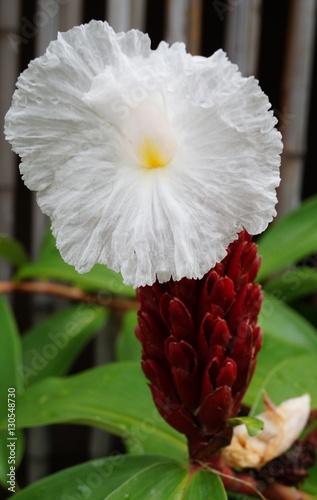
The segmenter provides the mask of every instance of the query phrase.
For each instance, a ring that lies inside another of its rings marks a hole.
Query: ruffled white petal
[[[21,172],[27,186],[38,192],[38,202],[44,212],[51,217],[53,229],[61,255],[80,272],[87,272],[97,261],[122,273],[125,282],[135,287],[170,279],[199,278],[226,255],[226,249],[244,226],[252,235],[262,232],[275,215],[276,189],[279,183],[281,140],[268,100],[254,78],[244,78],[221,50],[209,58],[189,56],[183,44],[168,45],[163,42],[156,51],[151,51],[148,37],[136,30],[115,34],[107,23],[94,21],[59,35],[58,40],[51,43],[45,55],[35,60],[19,78],[12,105],[6,116],[5,135],[22,159]]]

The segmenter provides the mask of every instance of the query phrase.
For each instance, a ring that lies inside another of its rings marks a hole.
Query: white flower
[[[236,468],[260,468],[271,460],[281,455],[289,449],[302,432],[308,420],[310,412],[310,398],[309,394],[304,394],[303,396],[286,400],[276,408],[266,396],[264,401],[265,407],[265,411],[256,417],[264,422],[264,429],[257,436],[251,437],[249,436],[245,425],[240,425],[235,427],[231,444],[222,450],[222,457],[225,463],[231,467]]]
[[[14,149],[22,158],[21,171],[25,184],[38,192],[37,199],[42,210],[51,218],[53,231],[62,257],[80,272],[87,272],[97,262],[122,273],[125,282],[135,287],[169,279],[199,278],[225,256],[227,247],[244,227],[251,235],[262,232],[275,215],[276,195],[275,190],[279,183],[280,154],[282,147],[280,134],[274,127],[276,123],[267,98],[254,78],[243,78],[221,49],[209,58],[189,56],[183,44],[160,44],[157,50],[151,51],[148,36],[136,30],[116,34],[106,22],[93,21],[58,35],[58,40],[52,42],[43,56],[33,61],[19,78],[11,107],[6,116],[5,132]]]

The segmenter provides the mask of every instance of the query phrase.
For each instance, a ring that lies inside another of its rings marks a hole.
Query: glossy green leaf
[[[101,428],[123,437],[128,443],[130,452],[135,454],[144,453],[164,454],[179,460],[187,460],[187,449],[184,436],[177,432],[164,421],[158,413],[154,405],[147,383],[138,363],[116,363],[94,368],[66,378],[47,378],[28,387],[20,401],[17,424],[21,427],[29,427],[66,422],[84,424]],[[1,422],[2,427],[6,423]]]
[[[122,498],[141,499],[153,498],[155,500],[167,499],[176,500],[204,500],[209,497],[215,500],[226,500],[227,496],[225,492],[221,481],[219,477],[208,471],[200,471],[191,475],[182,464],[168,463],[165,464],[159,464],[146,469],[139,474],[137,480],[126,481],[118,490],[112,493],[108,498],[112,500],[121,500]]]
[[[124,484],[129,481],[133,482],[137,481],[140,474],[145,471],[155,469],[161,465],[170,466],[176,466],[175,462],[163,457],[147,456],[146,455],[133,457],[125,455],[114,455],[109,457],[87,462],[64,470],[49,476],[29,486],[20,492],[14,497],[18,500],[61,500],[83,500],[89,498],[89,500],[104,500],[117,491]],[[122,495],[120,499],[125,499]]]
[[[298,267],[298,268],[286,270],[284,273],[264,284],[264,290],[272,294],[282,300],[288,302],[290,302],[314,293],[317,291],[317,270],[307,267]]]
[[[317,330],[301,315],[297,313],[294,309],[270,294],[265,293],[264,299],[259,318],[259,323],[265,333],[270,332],[278,340],[286,342],[287,344],[306,349],[312,348],[317,349]]]
[[[262,257],[262,262],[258,276],[259,281],[263,280],[273,273],[282,269],[288,265],[309,257],[315,253],[317,249],[317,219],[316,215],[317,211],[317,197],[315,196],[303,202],[299,207],[283,217],[275,221],[261,236],[257,242],[259,246],[259,253]]]
[[[203,500],[207,499],[218,500],[227,500],[227,495],[220,477],[206,470],[200,470],[195,473],[191,478],[189,485],[184,494],[181,498],[183,500],[194,500],[199,499]]]
[[[189,475],[185,466],[165,457],[146,455],[141,456],[115,455],[114,456],[88,462],[62,471],[47,477],[29,486],[15,496],[16,500],[56,500],[58,494],[59,500],[83,500],[88,498],[92,500],[137,500],[150,498],[154,500],[204,500],[208,498],[215,500],[226,500],[227,497],[219,478],[210,472],[202,471]]]
[[[116,358],[120,361],[140,361],[141,357],[141,345],[135,334],[135,328],[137,324],[137,311],[132,310],[124,313],[122,324],[118,335],[116,341],[115,352]]]
[[[314,308],[313,302],[302,300],[303,301],[299,301],[292,305],[292,306],[297,312],[303,316],[317,329],[317,311],[315,306]]]
[[[248,433],[251,437],[258,435],[263,429],[264,425],[263,421],[253,417],[251,417],[245,416],[247,417],[240,417],[230,418],[228,421],[229,425],[233,427],[236,426],[241,425],[245,425]]]
[[[301,396],[306,393],[309,393],[311,397],[311,408],[317,408],[317,393],[316,389],[317,373],[317,354],[313,354],[293,357],[278,364],[267,376],[263,382],[261,390],[258,393],[251,410],[250,415],[256,415],[263,411],[263,390],[266,392],[274,404],[278,405],[287,399]]]
[[[1,382],[0,387],[0,401],[7,401],[8,388],[13,388],[16,393],[21,393],[23,385],[21,378],[17,376],[17,367],[21,362],[21,345],[19,333],[17,327],[12,311],[5,298],[0,295],[0,307],[1,329],[0,369],[0,378]],[[5,405],[1,404],[0,407],[0,418],[7,414],[7,409]]]
[[[244,400],[245,404],[252,405],[255,398],[263,386],[263,383],[269,373],[282,361],[291,357],[317,352],[317,331],[306,319],[286,304],[265,292],[264,300],[259,319],[259,323],[263,330],[263,345],[258,355],[256,369]]]
[[[136,478],[130,478],[121,485],[107,497],[109,500],[134,499],[145,499],[149,498],[156,499],[166,499],[181,500],[188,481],[188,477],[186,468],[179,464],[170,462],[158,463],[144,469],[138,473]]]
[[[70,367],[80,352],[91,338],[98,332],[106,320],[108,313],[103,309],[83,304],[79,304],[56,313],[50,316],[45,320],[33,327],[22,336],[23,361],[18,368],[20,375],[24,378],[25,384],[31,384],[49,376],[64,374]]]
[[[26,252],[22,245],[16,240],[6,235],[0,235],[0,257],[4,259],[13,265],[18,266],[22,265],[28,261],[28,257]]]
[[[17,367],[21,362],[21,345],[16,323],[10,308],[5,298],[0,295],[0,314],[1,336],[0,363],[0,418],[4,423],[0,437],[0,482],[7,487],[6,480],[11,466],[17,468],[22,457],[24,445],[21,432],[16,429],[16,423],[18,399],[19,394],[23,391],[23,387],[21,379],[17,374]]]
[[[61,257],[59,252],[56,247],[56,242],[50,230],[48,230],[44,239],[41,249],[38,261],[33,263],[28,263],[19,269],[16,275],[16,279],[31,279],[35,278],[61,280],[80,287],[86,290],[98,291],[106,304],[111,301],[112,295],[122,295],[131,297],[135,297],[135,290],[128,286],[124,285],[121,275],[113,271],[102,265],[96,264],[89,273],[81,274],[77,273],[74,267],[67,264]]]

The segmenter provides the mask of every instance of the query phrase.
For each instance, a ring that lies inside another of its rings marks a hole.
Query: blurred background
[[[314,169],[317,158],[317,141],[315,135],[317,115],[317,97],[314,91],[317,84],[317,72],[315,26],[316,22],[316,0],[219,0],[0,0],[0,113],[2,122],[10,104],[17,77],[27,66],[30,60],[43,54],[50,41],[55,39],[58,31],[66,31],[74,26],[94,19],[107,20],[116,31],[138,28],[149,34],[154,50],[161,40],[185,42],[190,53],[209,57],[218,48],[224,49],[232,62],[237,63],[244,76],[255,75],[269,98],[283,136],[282,179],[278,194],[278,216],[284,215],[317,191]],[[95,429],[63,425],[31,430],[28,435],[26,455],[19,473],[20,483],[24,485],[52,472],[97,456],[104,456],[112,449],[121,450],[121,443]],[[38,208],[34,196],[21,181],[18,169],[19,160],[1,134],[0,144],[0,233],[12,236],[22,243],[35,260],[48,222]],[[21,333],[48,313],[63,307],[65,301],[44,296],[34,297],[18,294],[10,297]],[[71,370],[75,372],[96,364],[109,361],[111,335],[101,333],[86,348]],[[2,282],[10,280],[15,270],[0,260],[0,274]]]

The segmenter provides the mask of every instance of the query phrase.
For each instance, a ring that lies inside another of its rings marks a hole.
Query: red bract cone
[[[155,403],[161,415],[173,427],[187,436],[191,461],[207,463],[223,447],[230,443],[232,432],[227,420],[238,414],[242,400],[252,376],[262,338],[261,330],[256,323],[262,300],[261,286],[253,283],[260,265],[257,248],[246,231],[241,231],[238,239],[229,246],[227,257],[199,280],[185,278],[177,282],[156,283],[151,286],[140,287],[137,292],[140,303],[136,333],[143,347],[142,368],[149,381]]]

